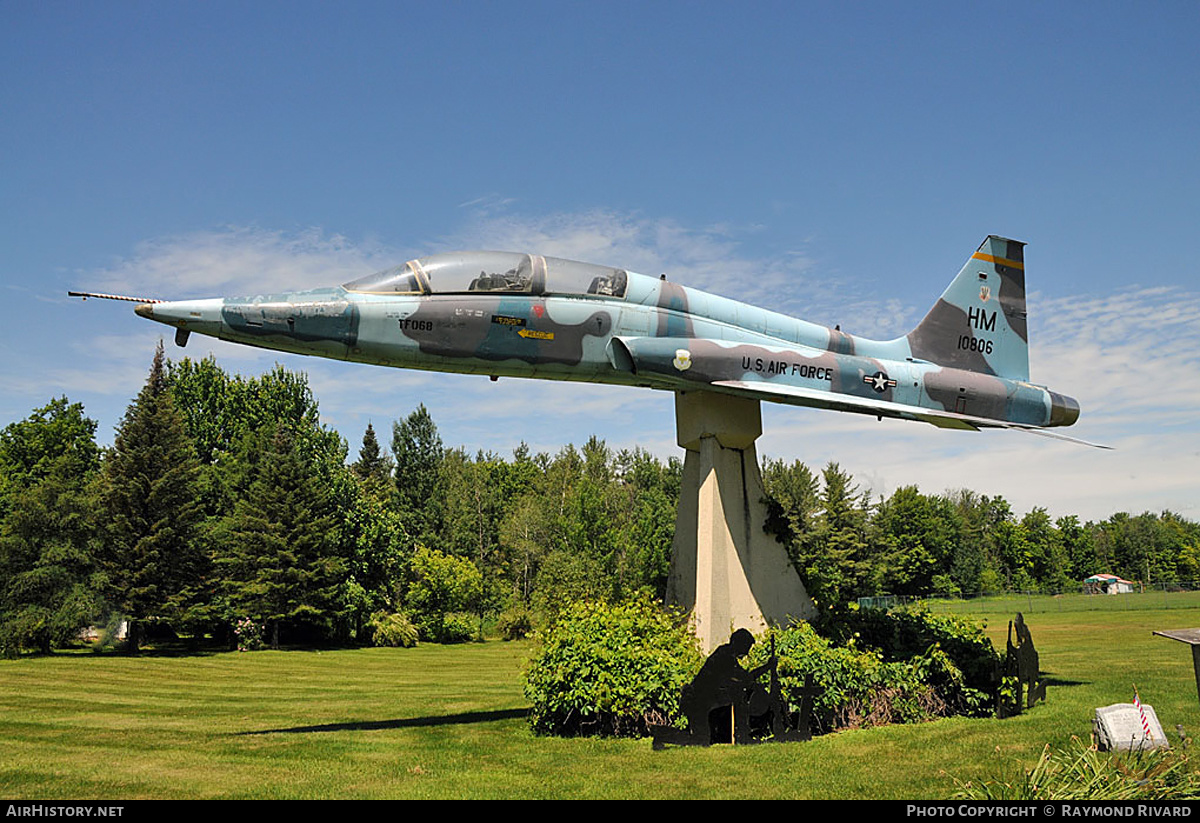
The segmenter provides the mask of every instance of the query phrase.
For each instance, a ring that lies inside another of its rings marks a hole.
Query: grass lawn
[[[842,732],[803,743],[652,751],[649,740],[539,739],[527,730],[520,674],[531,645],[500,643],[385,649],[125,656],[72,653],[0,662],[0,797],[19,799],[250,798],[766,798],[945,798],[956,790],[955,781],[1012,775],[1019,761],[1031,765],[1045,744],[1065,747],[1073,735],[1088,737],[1094,707],[1132,700],[1134,682],[1170,733],[1181,722],[1190,735],[1200,731],[1200,709],[1188,647],[1150,634],[1153,629],[1200,627],[1200,608],[1040,613],[1026,617],[1051,684],[1047,703],[1022,716],[1002,721],[953,719],[924,724]],[[1003,649],[1008,616],[988,616],[990,637]]]

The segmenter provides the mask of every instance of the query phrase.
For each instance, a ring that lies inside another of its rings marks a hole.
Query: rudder
[[[996,236],[989,236],[969,259],[935,305],[907,338],[913,357],[949,367],[990,374],[1005,378],[1028,381],[1029,373],[1023,243]]]

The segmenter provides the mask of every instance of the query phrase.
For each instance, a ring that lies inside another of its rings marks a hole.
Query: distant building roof
[[[1095,574],[1085,579],[1083,583],[1100,583],[1113,582],[1122,583],[1130,585],[1136,585],[1131,581],[1125,580],[1115,575],[1109,574]]]

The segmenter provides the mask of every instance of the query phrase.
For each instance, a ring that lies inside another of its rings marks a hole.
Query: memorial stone
[[[1093,730],[1098,747],[1104,751],[1139,751],[1160,748],[1169,748],[1169,742],[1151,705],[1141,704],[1150,733],[1147,737],[1142,721],[1142,715],[1137,706],[1131,703],[1122,703],[1096,709],[1093,724]]]

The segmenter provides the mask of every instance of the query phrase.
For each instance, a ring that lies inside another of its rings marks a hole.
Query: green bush
[[[477,637],[478,620],[471,615],[463,613],[451,613],[446,615],[441,625],[441,631],[435,642],[446,644],[467,642]]]
[[[877,652],[857,648],[852,644],[840,647],[819,635],[806,623],[780,630],[773,630],[755,644],[744,663],[748,669],[763,665],[770,657],[773,637],[781,692],[794,711],[801,706],[801,692],[806,676],[811,674],[817,694],[813,700],[809,731],[818,734],[840,729],[922,721],[946,714],[946,705],[934,688],[925,681],[928,666],[937,665],[936,661],[924,657],[905,662],[885,662]]]
[[[373,612],[366,625],[371,635],[372,645],[379,647],[398,647],[409,648],[417,645],[418,639],[418,631],[406,615],[399,613]]]
[[[950,714],[988,714],[994,709],[999,658],[980,626],[969,621],[924,610],[892,614],[874,610],[852,611],[835,625],[825,625],[823,637],[808,623],[770,632],[756,643],[742,664],[749,670],[766,664],[774,648],[781,691],[792,712],[800,708],[806,675],[812,675],[817,693],[812,703],[810,731],[818,734],[848,728],[919,722]],[[644,599],[613,605],[584,602],[569,607],[542,637],[542,647],[527,671],[525,692],[532,704],[530,718],[536,732],[566,735],[591,734],[627,736],[645,735],[649,724],[681,723],[678,702],[682,687],[691,681],[703,660],[679,617],[668,615]]]
[[[881,610],[851,608],[835,622],[821,627],[822,634],[842,643],[850,643],[879,652],[886,662],[921,661],[927,682],[935,688],[950,713],[980,716],[994,713],[999,682],[1000,657],[984,632],[984,627],[966,618],[945,614],[935,614],[922,606],[904,611],[886,612]]]
[[[508,641],[523,639],[532,632],[532,620],[529,610],[523,605],[519,604],[510,607],[501,613],[497,620],[496,628],[502,639]]]
[[[530,722],[536,732],[568,736],[581,735],[645,736],[650,724],[668,723],[677,715],[680,690],[693,678],[703,661],[697,643],[680,614],[670,613],[645,598],[614,604],[578,602],[562,610],[557,621],[541,637],[541,647],[526,671],[525,695],[531,703]]]
[[[933,591],[938,595],[945,597],[954,597],[962,595],[961,588],[956,584],[951,576],[946,574],[932,576]]]
[[[469,639],[475,634],[469,618],[453,616],[477,604],[483,592],[482,576],[475,565],[466,559],[423,547],[418,547],[411,560],[411,580],[405,605],[419,631],[421,639],[439,643],[458,642]]]

